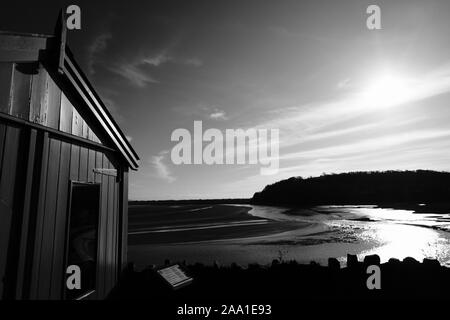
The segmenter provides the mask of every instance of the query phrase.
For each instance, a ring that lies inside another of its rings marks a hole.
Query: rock
[[[358,267],[359,263],[357,255],[347,254],[347,267],[350,268]]]
[[[408,266],[416,266],[421,264],[415,259],[411,257],[407,257],[403,259],[403,264],[407,265]]]
[[[395,258],[391,258],[389,259],[387,264],[390,265],[394,266],[398,266],[402,263],[401,262],[399,259]]]
[[[374,254],[375,255],[369,255],[365,256],[364,260],[364,264],[367,265],[380,265],[380,257],[378,255]]]
[[[433,268],[439,268],[441,266],[438,260],[434,259],[423,258],[423,263],[424,267]]]
[[[340,262],[335,258],[329,258],[328,261],[328,265],[329,269],[334,270],[339,270],[340,268]]]

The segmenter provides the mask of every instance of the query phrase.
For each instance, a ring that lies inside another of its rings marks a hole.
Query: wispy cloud
[[[165,63],[170,60],[170,58],[167,54],[163,52],[154,56],[147,57],[142,60],[143,63],[156,67],[161,65]]]
[[[107,47],[108,41],[112,38],[112,34],[108,32],[104,32],[106,33],[102,33],[95,38],[93,42],[89,45],[87,49],[88,55],[88,71],[92,76],[95,72],[95,64],[97,63],[98,59],[98,55],[104,51]]]
[[[215,109],[215,111],[210,114],[209,117],[214,120],[227,120],[228,118],[225,112],[226,111],[218,110],[220,109]]]
[[[182,58],[171,55],[164,50],[163,52],[157,53],[159,54],[149,56],[143,59],[142,62],[149,65],[156,67],[160,66],[167,63],[172,63],[190,66],[197,67],[199,67],[203,65],[203,61],[198,58]]]
[[[124,63],[116,66],[110,69],[111,71],[120,75],[129,81],[133,85],[141,88],[145,87],[148,83],[157,83],[159,82],[149,75],[146,71],[142,69],[142,64],[138,62],[139,63]]]
[[[259,123],[256,127],[265,128],[280,128],[281,142],[283,146],[291,146],[310,138],[315,132],[328,131],[328,135],[332,135],[335,130],[332,125],[345,124],[345,130],[352,130],[352,127],[361,125],[361,119],[366,119],[370,124],[385,120],[375,116],[388,112],[394,115],[396,109],[404,108],[413,103],[433,97],[450,91],[450,65],[445,68],[441,68],[436,72],[405,80],[407,84],[406,92],[392,99],[381,99],[377,97],[367,96],[366,89],[362,86],[358,88],[352,86],[352,91],[333,100],[313,102],[305,105],[281,108],[275,113],[267,115],[271,119]],[[402,117],[410,118],[411,114],[405,113]],[[429,111],[428,116],[433,115]]]
[[[334,100],[320,101],[293,107],[279,108],[274,112],[268,112],[263,116],[270,120],[256,122],[255,128],[280,128],[280,169],[278,175],[262,179],[258,174],[243,177],[242,181],[235,182],[237,187],[242,182],[242,188],[250,190],[264,183],[267,184],[286,177],[300,175],[304,176],[317,175],[323,172],[341,172],[359,170],[415,169],[421,168],[444,169],[449,167],[443,164],[449,159],[450,155],[447,142],[450,135],[450,130],[432,125],[437,121],[442,122],[448,114],[434,104],[429,105],[425,102],[450,92],[450,65],[446,65],[433,72],[412,78],[405,79],[407,85],[406,92],[392,100],[375,97],[373,101],[367,98],[364,85],[357,86],[346,79],[341,81],[341,87],[346,87],[346,95],[337,95]]]
[[[435,130],[430,129],[426,130],[418,130],[393,134],[350,142],[339,145],[334,145],[303,151],[293,152],[283,155],[280,159],[302,159],[306,158],[315,159],[334,157],[338,155],[344,156],[350,154],[366,154],[369,152],[382,150],[404,145],[408,143],[416,143],[425,140],[431,140],[450,137],[450,130]]]
[[[198,103],[199,104],[187,105],[182,105],[171,107],[170,109],[177,117],[181,116],[184,118],[188,117],[193,120],[197,120],[201,119],[208,120],[223,121],[228,120],[232,117],[226,111],[214,104]]]
[[[350,86],[351,81],[350,78],[346,78],[341,80],[337,83],[337,89],[341,90],[346,89],[348,89]]]
[[[169,55],[164,51],[155,55],[151,55],[134,59],[134,62],[117,63],[115,67],[110,68],[110,71],[120,75],[131,82],[130,83],[138,87],[142,88],[150,84],[160,83],[160,81],[154,78],[151,74],[151,68],[155,68],[160,67],[169,62],[174,63],[198,67],[202,65],[202,61],[196,58],[191,58],[187,59],[183,58],[177,58]]]
[[[165,163],[165,161],[166,157],[169,152],[168,150],[163,150],[156,156],[152,156],[150,160],[150,162],[155,170],[158,177],[170,183],[174,182],[176,179],[172,174],[172,173],[169,168]]]

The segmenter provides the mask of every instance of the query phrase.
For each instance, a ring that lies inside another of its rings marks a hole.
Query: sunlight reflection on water
[[[421,262],[425,258],[438,259],[442,264],[450,266],[450,227],[449,216],[445,214],[417,214],[410,210],[401,210],[385,208],[378,208],[374,206],[323,206],[312,208],[319,214],[312,216],[303,213],[302,208],[293,213],[285,214],[286,209],[280,208],[275,211],[273,207],[266,210],[264,207],[255,206],[252,214],[267,218],[284,219],[300,220],[326,224],[330,229],[345,234],[340,237],[343,246],[347,239],[357,239],[353,242],[361,245],[361,251],[348,253],[356,253],[361,261],[368,254],[378,254],[382,262],[386,262],[391,258],[403,259],[410,256]],[[317,247],[317,251],[323,250],[320,246],[325,247],[330,245],[326,243]],[[339,260],[345,264],[346,257],[341,256]],[[329,233],[323,237],[332,237]]]
[[[386,261],[390,258],[404,259],[406,257],[412,257],[420,261],[426,258],[438,259],[442,263],[449,263],[449,254],[448,249],[450,245],[450,239],[435,230],[414,226],[397,224],[375,223],[371,228],[363,231],[361,235],[362,238],[370,238],[378,241],[379,245],[372,249],[361,252],[360,257],[370,254],[378,254],[382,261]]]

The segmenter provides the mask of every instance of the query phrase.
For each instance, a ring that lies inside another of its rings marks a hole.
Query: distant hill
[[[315,177],[304,179],[300,177],[294,177],[266,186],[263,191],[255,193],[251,201],[254,204],[283,205],[343,204],[372,204],[395,203],[431,203],[450,202],[450,172],[441,172],[426,170],[418,170],[415,171],[353,172],[347,173],[323,175],[319,177]]]

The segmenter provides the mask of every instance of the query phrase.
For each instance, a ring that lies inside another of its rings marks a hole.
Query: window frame
[[[95,288],[82,293],[77,297],[73,300],[82,300],[94,294],[98,289],[99,282],[98,271],[99,264],[100,246],[100,238],[101,215],[102,209],[101,207],[102,203],[101,199],[102,199],[101,193],[102,189],[101,187],[101,183],[92,183],[69,179],[69,192],[67,212],[66,231],[64,251],[63,282],[63,290],[62,294],[64,300],[68,300],[67,293],[67,289],[66,285],[67,277],[66,271],[68,266],[70,231],[70,223],[72,212],[71,213],[72,205],[72,201],[74,186],[80,185],[94,187],[98,189],[98,210],[97,233],[97,243],[95,279]]]

